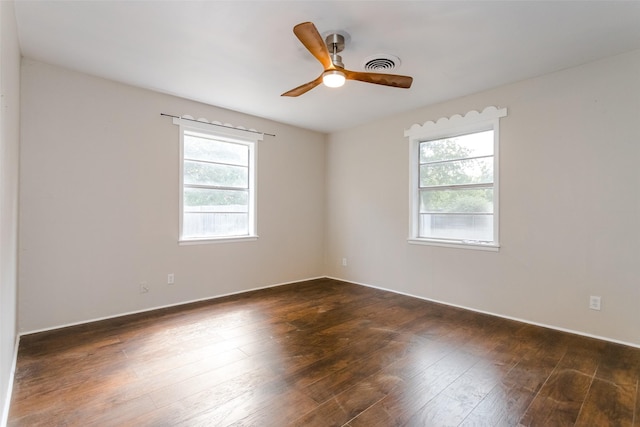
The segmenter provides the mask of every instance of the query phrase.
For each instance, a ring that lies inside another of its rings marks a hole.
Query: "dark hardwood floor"
[[[21,339],[8,426],[388,426],[640,426],[638,383],[640,376],[640,349],[568,334],[329,279],[320,279],[189,305],[27,336]]]

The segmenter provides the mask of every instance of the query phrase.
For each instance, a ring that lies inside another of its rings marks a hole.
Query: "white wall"
[[[325,135],[242,114],[112,82],[24,58],[22,66],[19,329],[26,332],[294,281],[323,276],[324,249]],[[178,127],[159,113],[185,114],[273,133],[258,145],[258,241],[178,246],[178,196],[179,140]],[[139,294],[139,282],[146,281],[151,291],[146,294]],[[167,286],[167,273],[175,273],[175,285]]]
[[[0,107],[0,413],[5,420],[8,412],[8,404],[7,400],[11,377],[17,332],[16,323],[18,234],[18,176],[19,142],[19,106],[20,58],[13,2],[3,1],[0,4],[0,92],[1,96]]]
[[[487,91],[330,135],[327,150],[327,274],[336,277],[488,312],[629,343],[640,345],[640,274],[640,175],[637,168],[640,157],[640,50],[590,64]],[[409,196],[408,142],[402,132],[413,124],[482,109],[490,105],[508,108],[508,117],[501,119],[500,174],[500,234],[502,247],[498,253],[408,244]],[[602,296],[602,311],[588,310],[589,295]],[[339,266],[342,258],[347,257],[348,267]]]

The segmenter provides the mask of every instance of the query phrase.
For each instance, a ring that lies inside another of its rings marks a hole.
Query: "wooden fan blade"
[[[281,96],[297,97],[309,91],[322,83],[322,75],[313,81],[304,84],[289,91],[282,94]]]
[[[413,77],[399,75],[389,74],[350,71],[345,69],[343,71],[347,79],[388,86],[403,88],[410,88],[413,80]]]
[[[295,26],[293,31],[300,41],[309,51],[323,66],[325,70],[332,68],[334,68],[332,60],[325,43],[314,24],[310,22],[305,22]]]

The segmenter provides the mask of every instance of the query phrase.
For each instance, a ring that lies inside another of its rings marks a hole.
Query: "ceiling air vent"
[[[363,67],[365,71],[374,72],[387,72],[395,69],[400,66],[400,59],[394,55],[384,54],[375,54],[377,55],[370,56],[365,59]]]

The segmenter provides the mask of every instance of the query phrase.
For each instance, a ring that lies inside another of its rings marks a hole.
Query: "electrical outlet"
[[[150,292],[148,286],[146,282],[140,282],[140,293],[142,294]]]
[[[169,273],[167,277],[167,282],[170,286],[171,285],[175,283],[175,278],[173,273]]]
[[[589,308],[593,310],[601,310],[601,297],[599,296],[590,296],[589,303]]]
[[[342,258],[342,266],[345,267],[347,266],[347,258]]]

